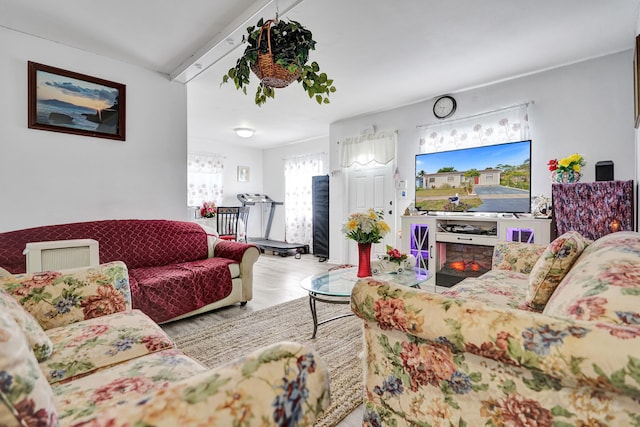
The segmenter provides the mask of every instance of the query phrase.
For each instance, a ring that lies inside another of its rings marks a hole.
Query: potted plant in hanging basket
[[[234,82],[237,90],[241,90],[246,94],[252,71],[260,80],[255,97],[255,103],[260,106],[265,103],[267,98],[275,98],[275,88],[283,88],[295,81],[301,84],[310,97],[315,99],[318,104],[329,103],[329,95],[336,91],[333,80],[328,78],[326,73],[321,73],[319,65],[315,62],[308,63],[309,51],[315,49],[315,42],[312,37],[312,33],[296,21],[272,20],[264,22],[261,18],[256,26],[251,26],[247,28],[248,35],[243,36],[243,42],[249,43],[243,54],[237,61],[236,66],[230,69],[223,77],[223,84],[230,80]]]

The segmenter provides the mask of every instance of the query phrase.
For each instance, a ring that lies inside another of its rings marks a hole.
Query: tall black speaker
[[[313,254],[320,258],[320,262],[326,261],[329,257],[329,175],[312,176],[312,220]]]
[[[600,161],[595,164],[595,169],[596,181],[614,181],[614,167],[612,161]]]

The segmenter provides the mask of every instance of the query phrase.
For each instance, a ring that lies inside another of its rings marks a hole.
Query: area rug
[[[285,340],[306,344],[317,351],[330,370],[332,404],[315,424],[316,427],[331,427],[337,424],[362,403],[362,321],[354,316],[338,319],[319,326],[315,339],[311,339],[313,328],[308,298],[304,297],[263,310],[243,314],[232,319],[212,323],[196,332],[174,337],[175,344],[187,354],[209,367],[215,367],[232,360],[260,347]],[[349,305],[317,303],[318,319],[321,321],[350,311]]]

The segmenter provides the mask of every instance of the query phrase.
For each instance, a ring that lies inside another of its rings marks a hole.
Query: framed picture
[[[118,140],[125,140],[126,85],[121,84],[29,61],[28,66],[28,128]]]
[[[237,171],[237,180],[240,182],[248,182],[249,180],[249,175],[250,171],[248,166],[238,166]]]
[[[636,36],[634,57],[633,62],[634,88],[634,125],[637,129],[640,125],[640,63],[639,59],[640,49],[640,35]]]

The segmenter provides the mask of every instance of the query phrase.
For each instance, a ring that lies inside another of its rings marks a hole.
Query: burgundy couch
[[[22,254],[27,243],[59,240],[82,239],[93,239],[99,242],[99,262],[123,261],[128,267],[133,307],[141,310],[157,322],[161,323],[237,303],[245,303],[252,299],[252,284],[253,266],[261,251],[254,245],[218,239],[198,224],[191,222],[160,220],[107,220],[46,226],[0,233],[0,266],[14,274],[26,272],[26,257]]]

